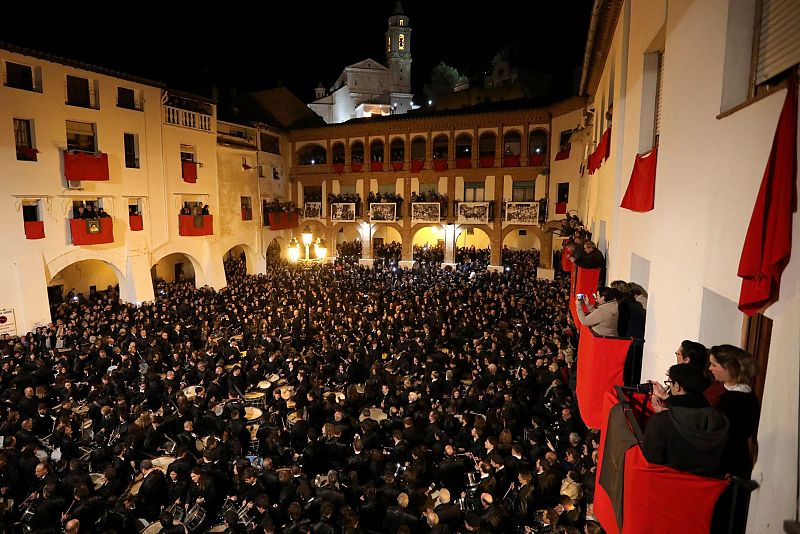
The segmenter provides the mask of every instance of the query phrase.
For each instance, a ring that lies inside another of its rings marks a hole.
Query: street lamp
[[[327,255],[327,247],[324,238],[318,238],[314,246],[315,257],[313,259],[310,254],[310,248],[313,241],[313,234],[307,224],[301,234],[301,238],[305,251],[305,257],[300,258],[300,245],[296,237],[293,237],[288,248],[288,257],[293,263],[298,261],[307,262],[323,261]]]

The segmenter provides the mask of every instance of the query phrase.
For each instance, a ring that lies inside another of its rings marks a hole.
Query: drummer
[[[275,388],[272,393],[273,393],[273,398],[269,405],[268,409],[270,414],[277,415],[282,418],[286,417],[288,413],[288,409],[286,401],[282,398],[281,389]]]

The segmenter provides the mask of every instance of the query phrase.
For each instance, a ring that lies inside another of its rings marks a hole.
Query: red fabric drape
[[[433,167],[435,171],[443,171],[448,169],[448,164],[446,160],[436,159],[437,160],[433,160]]]
[[[24,221],[24,227],[26,239],[30,240],[41,239],[45,237],[44,226],[43,221]]]
[[[636,156],[630,180],[620,206],[629,210],[639,212],[646,212],[651,211],[654,207],[655,181],[656,174],[657,152],[657,147],[653,147],[649,152],[642,154]]]
[[[242,209],[241,212],[242,220],[244,221],[248,221],[252,220],[252,210],[246,209]]]
[[[70,219],[70,227],[72,242],[73,245],[88,245],[113,243],[114,239],[113,234],[113,220],[109,217],[97,219]],[[99,232],[95,233],[89,233],[89,224],[99,224]]]
[[[296,212],[288,213],[290,212],[271,212],[269,215],[270,230],[279,230],[295,228],[299,226],[299,218]]]
[[[482,168],[490,168],[494,167],[495,161],[495,156],[480,156],[479,161],[479,167]]]
[[[581,333],[578,350],[577,376],[576,393],[581,416],[585,423],[592,428],[600,428],[607,418],[608,414],[604,411],[603,400],[606,392],[613,392],[614,385],[622,385],[625,360],[631,343],[631,339],[606,338],[594,335],[587,326],[581,325],[580,329]]]
[[[196,183],[197,179],[197,163],[193,161],[183,160],[182,163],[182,177],[185,182],[190,183]]]
[[[457,158],[455,161],[455,168],[458,169],[466,169],[471,168],[471,158],[467,157],[462,157],[464,158]]]
[[[419,172],[423,169],[425,161],[426,160],[412,160],[411,162],[410,171],[413,172]]]
[[[589,269],[576,267],[573,262],[573,267],[571,281],[570,308],[573,318],[574,323],[578,326],[580,325],[575,306],[575,296],[582,293],[586,295],[588,303],[593,305],[595,301],[594,294],[597,290],[598,282],[599,284],[600,269]]]
[[[545,160],[545,156],[541,155],[531,155],[528,162],[528,166],[539,166],[544,164]]]
[[[203,226],[198,228],[195,224],[195,216],[191,215],[179,215],[179,234],[182,236],[198,236],[213,235],[213,216],[209,215],[203,215]]]
[[[569,158],[570,156],[570,150],[568,147],[568,149],[560,151],[556,154],[555,159],[557,161],[565,160]]]
[[[379,172],[383,171],[383,166],[384,166],[383,162],[371,162],[370,165],[370,171],[373,172]]]
[[[363,167],[363,163],[351,163],[351,171],[354,172],[359,172],[361,171]]]
[[[567,210],[567,203],[565,202],[557,202],[555,206],[555,213],[558,214],[566,214]]]
[[[392,162],[391,164],[393,171],[399,171],[403,169],[404,163],[402,162]]]
[[[797,209],[797,127],[798,99],[797,76],[793,75],[789,81],[787,93],[779,119],[770,154],[745,239],[737,275],[743,279],[738,308],[750,316],[778,299],[782,273],[789,261],[792,241],[792,215]]]
[[[512,155],[510,156],[506,156],[503,158],[502,165],[504,167],[520,167],[520,156],[516,155]]]
[[[345,167],[343,163],[333,163],[332,166],[333,172],[337,174],[342,174],[344,171],[344,167]]]
[[[565,246],[562,249],[561,259],[562,269],[565,272],[571,272],[573,268],[572,254],[570,250]]]
[[[610,156],[611,144],[611,126],[609,126],[603,134],[600,142],[597,147],[596,151],[599,155],[598,167]]]
[[[64,152],[64,160],[65,176],[68,181],[105,181],[109,180],[108,156],[104,153],[95,154],[83,152]]]
[[[131,231],[143,231],[143,215],[129,215],[129,223]]]

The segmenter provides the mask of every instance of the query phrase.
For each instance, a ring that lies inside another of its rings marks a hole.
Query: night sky
[[[304,101],[313,100],[313,88],[320,82],[330,88],[344,67],[369,57],[385,63],[384,37],[395,0],[360,0],[343,2],[281,2],[279,11],[267,9],[271,2],[255,8],[250,3],[220,2],[218,6],[231,6],[230,12],[183,4],[183,11],[168,5],[156,11],[130,4],[130,13],[116,11],[100,25],[89,24],[78,16],[64,16],[59,30],[38,33],[29,24],[0,29],[0,40],[167,83],[170,87],[209,96],[214,85],[224,94],[234,87],[240,92],[285,85]],[[569,97],[580,71],[592,0],[576,0],[491,3],[473,7],[462,1],[406,0],[402,3],[412,29],[412,88],[422,101],[422,88],[434,66],[441,61],[472,77],[488,69],[492,57],[505,46],[516,42],[520,66],[554,74],[554,97]]]

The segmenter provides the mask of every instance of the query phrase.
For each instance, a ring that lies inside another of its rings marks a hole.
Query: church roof
[[[286,130],[297,128],[313,127],[323,125],[324,121],[315,113],[307,107],[305,103],[284,87],[280,87],[272,89],[245,94],[240,101],[240,106],[243,116]]]
[[[370,58],[368,58],[356,63],[345,67],[345,70],[350,69],[363,69],[386,70],[390,70],[381,63],[374,60]]]

